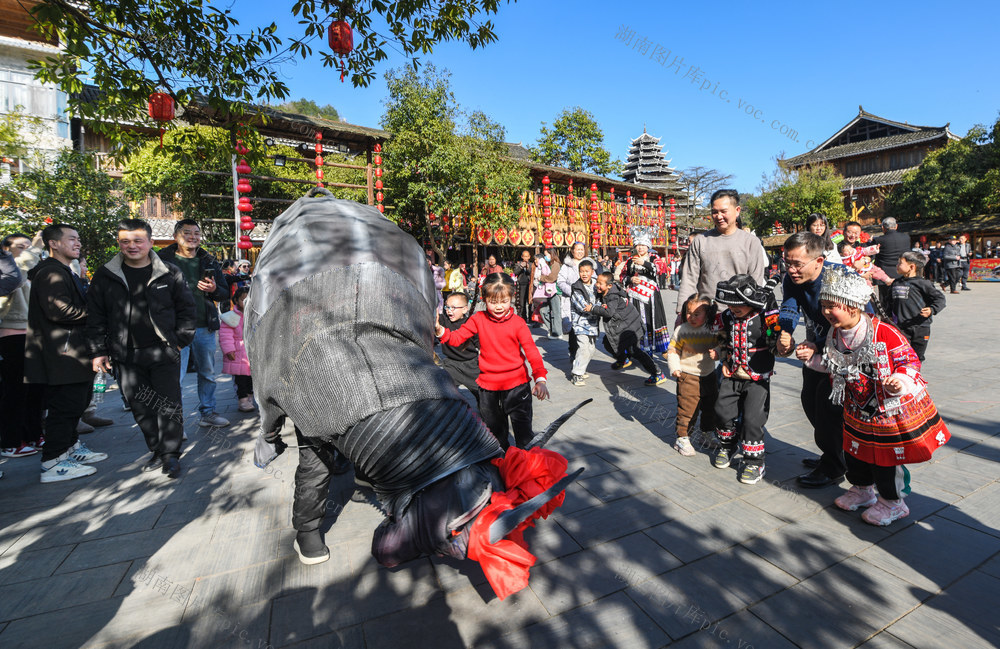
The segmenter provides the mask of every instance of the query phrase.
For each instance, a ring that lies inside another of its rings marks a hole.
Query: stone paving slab
[[[805,457],[816,457],[811,433],[798,402],[800,370],[784,358],[772,383],[766,479],[753,487],[738,483],[735,470],[712,469],[706,448],[690,459],[672,450],[676,405],[673,383],[647,388],[638,369],[612,372],[608,358],[599,352],[583,389],[567,383],[566,340],[537,339],[550,370],[551,402],[535,402],[536,430],[582,400],[594,399],[561,429],[550,445],[586,472],[569,491],[564,506],[525,534],[537,559],[528,588],[500,602],[476,564],[440,558],[420,559],[387,571],[370,556],[371,534],[383,517],[373,506],[352,501],[353,481],[349,475],[333,479],[323,530],[333,558],[320,566],[302,566],[293,553],[290,507],[297,453],[289,449],[265,475],[250,462],[258,418],[237,411],[231,378],[221,376],[217,388],[219,409],[234,425],[220,430],[198,427],[193,374],[183,383],[187,435],[180,480],[139,471],[148,454],[141,435],[113,390],[99,409],[116,422],[86,437],[87,444],[111,455],[91,478],[47,485],[38,484],[37,457],[4,462],[0,490],[10,495],[0,516],[0,647],[212,648],[447,647],[791,647],[893,649],[1000,646],[995,606],[1000,580],[1000,371],[988,354],[1000,316],[1000,285],[977,285],[974,292],[949,297],[949,307],[937,316],[924,373],[937,406],[952,430],[953,441],[912,472],[911,516],[886,528],[874,528],[831,505],[844,486],[800,491],[794,480]],[[961,330],[961,342],[946,333]]]

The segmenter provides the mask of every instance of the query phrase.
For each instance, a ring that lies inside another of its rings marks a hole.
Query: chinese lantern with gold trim
[[[349,55],[353,48],[353,34],[351,26],[346,21],[341,20],[332,22],[328,29],[328,42],[332,50],[340,57],[338,66],[341,73],[340,78],[343,83],[347,70],[344,61],[344,57]]]

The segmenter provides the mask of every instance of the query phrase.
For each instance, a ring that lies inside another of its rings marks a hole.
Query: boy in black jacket
[[[667,380],[666,375],[659,371],[652,358],[639,347],[639,340],[643,333],[643,327],[637,310],[631,306],[625,293],[614,281],[612,272],[604,272],[597,276],[595,291],[603,300],[587,309],[607,321],[605,328],[604,347],[621,364],[623,359],[633,358],[650,376],[644,382],[647,386],[659,385]]]
[[[94,371],[112,371],[112,359],[118,369],[121,387],[152,455],[142,470],[149,471],[160,469],[172,479],[180,475],[179,457],[183,433],[180,384],[180,350],[194,339],[196,324],[194,298],[180,269],[162,260],[152,252],[152,230],[147,222],[137,219],[127,219],[119,222],[117,235],[120,252],[96,272],[87,296],[88,314],[86,331]]]
[[[900,277],[891,283],[889,309],[896,325],[909,341],[920,361],[924,362],[924,354],[928,344],[932,317],[941,311],[946,305],[946,297],[931,281],[922,277],[924,258],[922,254],[912,251],[907,251],[901,255],[896,268]]]
[[[739,441],[744,463],[738,479],[744,484],[755,484],[764,477],[764,428],[769,414],[770,396],[769,381],[775,362],[776,330],[778,311],[772,287],[759,287],[750,275],[740,274],[717,284],[716,302],[730,306],[722,315],[724,342],[724,350],[721,357],[723,377],[716,402],[715,415],[719,427],[716,432],[720,445],[713,455],[713,465],[719,469],[729,467]],[[736,423],[738,417],[742,418],[741,430],[737,436]],[[713,350],[709,353],[715,358],[717,352]]]
[[[463,385],[474,395],[478,405],[479,395],[479,388],[476,382],[480,371],[478,361],[479,352],[478,335],[458,346],[442,345],[443,360],[443,367],[457,386]],[[463,292],[454,292],[448,296],[444,306],[444,311],[438,318],[441,325],[455,332],[468,320],[470,307],[468,297]]]

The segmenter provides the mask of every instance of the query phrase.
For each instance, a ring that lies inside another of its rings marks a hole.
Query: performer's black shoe
[[[163,466],[162,471],[169,479],[175,479],[179,477],[181,472],[181,467],[178,458],[168,458],[163,461]]]
[[[843,475],[835,477],[826,476],[818,467],[809,473],[797,477],[797,483],[801,486],[807,488],[822,488],[827,486],[839,484],[843,479]]]
[[[801,460],[801,464],[807,468],[813,469],[817,468],[820,464],[820,458],[805,458]]]
[[[330,552],[322,539],[320,532],[316,530],[305,532],[301,531],[297,533],[293,546],[301,562],[306,565],[313,565],[327,561],[330,557]]]
[[[157,470],[161,468],[163,463],[162,458],[158,455],[154,454],[142,467],[142,472],[149,472]]]

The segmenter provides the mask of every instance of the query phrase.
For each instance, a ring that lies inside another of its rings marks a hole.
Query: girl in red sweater
[[[443,344],[457,346],[478,334],[480,345],[478,384],[480,388],[479,409],[484,422],[505,450],[509,447],[508,435],[512,426],[516,446],[523,448],[533,438],[531,394],[544,401],[549,395],[545,382],[547,374],[543,362],[525,321],[513,312],[511,305],[517,287],[510,277],[501,273],[494,273],[487,276],[481,290],[487,310],[477,312],[459,329],[451,331],[438,324],[435,332]],[[526,358],[530,365],[535,382],[533,391],[524,363]]]

